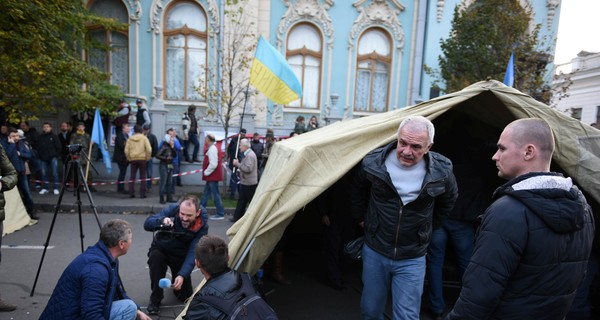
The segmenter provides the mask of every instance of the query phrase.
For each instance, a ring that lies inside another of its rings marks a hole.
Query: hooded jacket
[[[128,161],[133,161],[140,160],[147,161],[152,158],[152,150],[151,146],[147,137],[141,133],[136,133],[128,139],[125,145],[125,154]]]
[[[9,190],[15,187],[17,183],[18,179],[18,174],[13,166],[10,161],[1,145],[0,146],[0,180],[1,184],[0,195],[0,224],[4,221],[5,217],[5,213],[4,209],[5,203],[4,192]]]
[[[577,289],[585,274],[594,235],[594,221],[591,209],[580,190],[573,184],[570,178],[564,178],[561,174],[545,172],[525,174],[509,181],[494,192],[492,205],[485,211],[477,236],[474,252],[463,278],[463,287],[459,298],[447,319],[563,319],[569,310]]]
[[[88,247],[86,251],[72,261],[62,274],[40,318],[41,320],[56,319],[109,319],[110,312],[113,301],[124,299],[129,299],[119,279],[118,271],[119,265],[118,259],[114,259],[103,242],[99,241],[93,246]]]
[[[353,202],[353,215],[359,220],[365,219],[365,244],[378,253],[390,259],[396,260],[420,257],[426,254],[427,248],[430,241],[433,228],[440,226],[442,221],[447,218],[453,207],[458,194],[455,178],[452,172],[452,165],[450,160],[438,153],[430,151],[420,160],[426,162],[426,173],[419,194],[415,200],[405,205],[398,194],[385,165],[386,156],[395,149],[398,143],[394,142],[383,147],[373,150],[363,160],[353,182],[351,201]]]

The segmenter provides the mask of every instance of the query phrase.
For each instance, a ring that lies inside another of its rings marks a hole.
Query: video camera
[[[70,154],[72,155],[76,155],[80,154],[83,149],[83,145],[79,144],[71,144],[66,146]]]
[[[166,241],[174,239],[185,234],[185,232],[176,232],[175,230],[175,226],[173,225],[166,225],[162,224],[155,228],[155,236],[157,240],[162,241]]]

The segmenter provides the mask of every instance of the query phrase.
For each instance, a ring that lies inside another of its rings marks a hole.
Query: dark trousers
[[[326,271],[327,279],[331,285],[337,288],[341,288],[343,285],[343,277],[345,257],[343,253],[343,248],[344,244],[352,240],[354,236],[354,225],[353,220],[348,216],[338,215],[333,215],[328,217],[330,218],[330,226],[325,226],[324,237],[325,242],[324,249],[326,265]]]
[[[117,162],[119,169],[118,181],[117,188],[117,192],[121,192],[124,191],[124,183],[121,183],[124,181],[128,165],[128,162]]]
[[[176,278],[186,257],[178,257],[169,255],[164,251],[159,248],[155,247],[150,249],[148,254],[149,258],[148,261],[152,292],[150,298],[150,302],[159,306],[164,296],[163,289],[159,287],[159,281],[166,276],[167,268],[171,268],[172,280]],[[180,291],[173,291],[177,298],[181,301],[183,301],[192,295],[193,290],[190,276],[184,278],[184,282]]]
[[[24,172],[18,174],[18,178],[17,187],[19,191],[25,207],[29,215],[30,213],[30,216],[34,208],[34,203],[30,192],[29,185],[29,180],[26,174]]]
[[[140,174],[140,179],[142,180],[140,183],[140,197],[144,197],[146,193],[146,182],[145,180],[147,176],[146,167],[147,160],[135,160],[130,162],[131,166],[131,170],[130,179],[132,181],[129,185],[129,191],[130,195],[135,195],[135,182],[133,182],[136,178],[137,171],[139,170]]]
[[[247,205],[251,202],[257,187],[257,185],[246,185],[240,184],[240,192],[239,199],[237,203],[233,219],[236,221],[240,219],[245,213]]]
[[[189,138],[188,140],[184,140],[184,154],[185,160],[188,160],[199,161],[198,156],[200,144],[198,137],[198,134],[194,133],[189,133]],[[190,156],[190,151],[189,149],[191,143],[194,147],[191,153],[191,159]]]

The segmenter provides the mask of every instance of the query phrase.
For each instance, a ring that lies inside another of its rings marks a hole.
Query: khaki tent
[[[6,200],[5,207],[5,213],[4,228],[2,236],[12,233],[21,229],[29,225],[37,224],[37,220],[31,220],[24,206],[17,187],[14,188],[4,193],[5,199]]]
[[[507,123],[520,118],[541,118],[547,121],[554,130],[557,148],[553,158],[554,165],[570,177],[583,189],[591,203],[600,204],[600,131],[553,109],[516,90],[492,79],[477,83],[455,93],[446,95],[408,108],[362,118],[340,122],[275,144],[255,195],[244,217],[228,230],[230,253],[230,265],[251,273],[256,272],[267,258],[281,237],[286,227],[298,211],[324,191],[340,178],[373,149],[395,140],[397,130],[400,123],[405,117],[412,115],[422,115],[433,121],[436,128],[452,126],[446,122],[454,118],[470,117],[482,127],[496,133],[495,139]],[[490,166],[494,165],[489,154]],[[439,139],[439,130],[434,142]],[[460,140],[456,146],[460,149]]]

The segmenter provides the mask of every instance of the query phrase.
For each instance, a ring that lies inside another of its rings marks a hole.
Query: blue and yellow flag
[[[112,169],[111,159],[109,153],[108,148],[104,134],[104,131],[100,114],[98,107],[95,112],[92,132],[91,137],[92,142],[98,145],[98,147],[102,154],[104,163],[107,171],[107,173],[111,173]]]
[[[301,98],[302,94],[302,88],[300,82],[291,68],[283,56],[270,44],[260,35],[254,59],[250,73],[250,83],[259,91],[276,104],[287,104]]]

